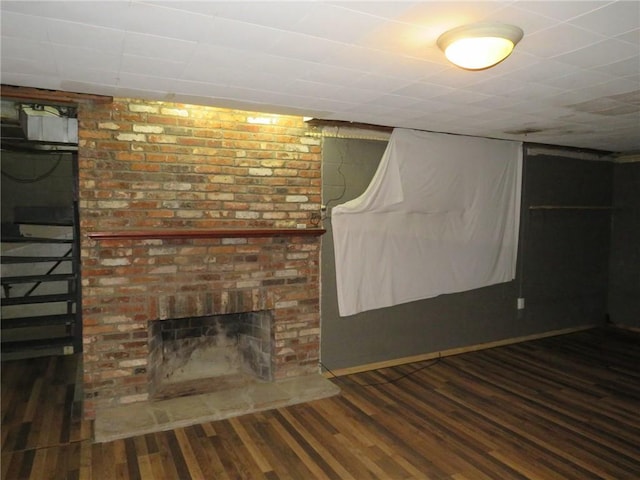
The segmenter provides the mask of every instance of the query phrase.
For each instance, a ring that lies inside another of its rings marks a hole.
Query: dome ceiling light
[[[455,28],[444,33],[437,39],[437,44],[450,62],[464,69],[471,70],[481,70],[489,68],[499,63],[509,56],[515,46],[523,36],[523,32],[519,27],[501,24],[475,24]]]

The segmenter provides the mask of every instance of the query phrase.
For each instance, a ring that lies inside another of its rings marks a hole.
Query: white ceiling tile
[[[238,71],[232,68],[228,68],[213,64],[207,63],[205,64],[196,62],[190,64],[184,68],[180,76],[181,79],[199,82],[209,82],[224,85],[232,85],[238,73]]]
[[[34,60],[22,57],[18,58],[4,57],[2,60],[2,69],[22,74],[46,76],[57,76],[58,72],[55,62],[51,58],[43,61],[39,60]]]
[[[310,9],[309,14],[291,27],[296,31],[323,38],[330,38],[336,41],[349,43],[354,41],[385,22],[382,18],[344,8],[340,5],[334,5],[317,2]]]
[[[614,38],[621,41],[625,41],[632,44],[636,46],[640,45],[640,27],[630,31],[616,36]]]
[[[636,29],[640,15],[640,2],[636,1],[618,1],[610,4],[606,5],[599,9],[570,20],[570,24],[608,36],[615,36]]]
[[[44,8],[39,8],[46,6],[47,2],[35,2],[26,2],[18,0],[6,0],[2,2],[2,7],[3,15],[5,11],[6,12],[14,12],[23,14],[28,15],[32,15],[35,13],[44,11]],[[53,7],[50,4],[49,7]]]
[[[117,54],[122,53],[125,31],[74,22],[70,22],[61,20],[52,20],[48,22],[47,31],[49,40],[53,43],[94,49]]]
[[[578,49],[566,54],[557,56],[553,59],[557,61],[577,66],[583,68],[593,68],[602,65],[606,65],[618,61],[632,57],[637,56],[640,50],[640,47],[616,40],[609,39],[592,44],[588,47]]]
[[[51,2],[59,9],[65,12],[61,18],[66,20],[106,27],[118,29],[125,29],[130,10],[129,2],[114,0],[116,1],[85,1],[73,2],[75,5],[67,5],[61,6],[61,4],[67,4],[72,3],[67,1],[57,1]]]
[[[253,78],[248,73],[249,69],[254,72],[277,75],[284,79],[293,78],[300,76],[298,72],[306,72],[314,63],[255,52],[230,48],[199,44],[195,49],[185,70],[185,76],[194,80],[207,80],[207,76],[215,70],[235,70],[238,77],[244,79]]]
[[[616,135],[613,134],[608,136],[608,144],[605,145],[607,149],[614,152],[619,151],[636,152],[640,151],[640,138],[637,134],[637,130],[629,130],[625,131],[620,131],[620,133]],[[584,140],[588,142],[588,139]]]
[[[55,60],[53,53],[53,47],[49,43],[28,39],[23,39],[16,37],[8,37],[2,36],[2,41],[0,45],[0,50],[2,54],[3,64],[5,58],[25,59],[32,62],[42,62],[46,64]],[[4,71],[4,64],[2,69]]]
[[[0,72],[0,79],[2,84],[37,88],[41,88],[53,90],[58,90],[62,88],[58,77],[54,76],[48,76],[36,75],[14,72],[8,72],[3,68]],[[83,90],[74,90],[78,92]]]
[[[358,103],[370,103],[381,94],[378,92],[372,90],[355,88],[345,87],[334,90],[330,94],[330,98],[340,101],[351,103],[357,102]]]
[[[549,17],[561,21],[565,21],[580,15],[583,15],[607,5],[610,1],[609,0],[601,1],[545,1],[531,0],[517,2],[517,6],[522,9]]]
[[[222,18],[214,18],[210,27],[203,34],[200,41],[203,43],[220,46],[224,46],[262,52],[270,52],[273,46],[279,39],[282,31],[269,27],[257,25],[232,19]]]
[[[383,126],[392,127],[396,125],[401,121],[401,117],[393,117],[387,112],[371,114],[359,114],[355,112],[348,111],[343,114],[338,116],[337,120],[345,120],[353,116],[355,122],[370,124],[377,124]]]
[[[465,104],[474,104],[483,100],[486,100],[490,96],[469,90],[465,89],[457,89],[443,96],[433,97],[433,100],[442,102],[446,102],[454,105]]]
[[[494,12],[487,18],[483,21],[495,22],[514,25],[522,29],[525,36],[553,26],[558,22],[548,17],[531,12],[526,11],[520,8],[518,2],[514,2],[501,9]]]
[[[437,63],[448,64],[447,60],[436,45],[436,41],[439,35],[451,27],[435,27],[429,24],[421,25],[402,23],[389,21],[358,39],[355,43],[359,46],[376,51],[384,52],[396,55],[401,55],[418,58]]]
[[[569,105],[594,99],[595,98],[599,98],[598,94],[594,96],[591,92],[583,88],[584,89],[569,90],[565,90],[545,98],[545,104],[555,108],[568,108],[565,106]]]
[[[545,82],[546,80],[570,74],[580,70],[578,66],[571,65],[554,60],[550,59],[546,60],[541,60],[533,61],[526,67],[513,71],[505,73],[503,77],[516,81],[523,82]]]
[[[496,76],[511,73],[525,68],[529,68],[532,64],[538,62],[539,58],[531,54],[521,50],[516,45],[516,49],[504,60],[493,67],[486,70],[486,72]]]
[[[161,6],[133,2],[127,10],[126,25],[126,30],[135,32],[191,41],[199,41],[212,26],[212,18],[204,15],[191,13]]]
[[[490,115],[491,109],[481,107],[469,104],[460,103],[456,104],[449,103],[449,108],[442,111],[442,113],[454,116],[473,116]]]
[[[424,115],[412,117],[412,120],[416,122],[416,128],[429,129],[429,125],[433,129],[433,127],[439,124],[454,123],[460,119],[456,116],[452,116],[441,112],[444,110],[426,110],[424,111]],[[437,116],[433,115],[437,112]]]
[[[120,72],[119,76],[118,87],[121,88],[142,89],[147,88],[152,91],[175,92],[175,85],[178,84],[174,79],[136,73],[126,72]]]
[[[438,63],[431,62],[423,59],[418,59],[414,57],[400,57],[387,75],[391,75],[411,81],[418,81],[429,77],[440,72],[447,70],[449,66]]]
[[[324,59],[323,63],[340,67],[347,68],[367,73],[377,73],[383,71],[393,74],[395,66],[401,61],[398,55],[391,54],[391,53],[372,49],[355,45],[345,45],[340,48]]]
[[[300,72],[305,72],[310,68],[318,65],[317,63],[291,58],[287,58],[275,55],[260,55],[256,61],[254,68],[258,71],[279,75],[284,79],[297,78],[300,76]],[[250,55],[245,58],[253,59],[253,56]]]
[[[446,85],[424,82],[416,82],[396,90],[393,93],[400,95],[409,96],[422,99],[432,99],[437,97],[441,97],[447,94],[454,92],[455,88]]]
[[[395,109],[412,107],[416,102],[416,98],[407,96],[397,95],[378,95],[373,98],[367,102],[370,105],[381,105],[379,106]]]
[[[311,96],[315,98],[331,98],[340,101],[348,100],[348,89],[334,85],[307,80],[294,79],[288,84],[287,93],[294,95],[307,96]],[[375,96],[374,92],[370,97]]]
[[[608,82],[590,86],[586,88],[575,90],[593,98],[599,98],[603,96],[614,96],[636,91],[640,89],[640,83],[636,80],[631,80],[625,77],[617,78]]]
[[[542,58],[551,58],[584,48],[604,40],[601,35],[591,32],[569,25],[557,26],[523,37],[522,41],[515,48]]]
[[[112,70],[118,72],[120,63],[120,56],[112,53],[91,49],[66,45],[60,45],[52,44],[53,53],[61,71],[68,67],[72,67],[79,64],[86,68],[92,68]]]
[[[630,75],[620,76],[619,79],[631,82],[636,85],[640,85],[640,72],[637,73],[633,75]]]
[[[155,58],[161,58],[170,61],[184,61],[190,59],[198,43],[194,42],[177,39],[131,32],[126,32],[124,40],[123,55],[134,55]]]
[[[492,128],[503,129],[505,124],[513,120],[514,115],[510,109],[502,109],[499,107],[495,107],[488,105],[477,105],[491,111],[491,115],[484,115],[473,117],[473,123],[480,125],[491,125]]]
[[[213,65],[223,67],[253,66],[262,60],[263,56],[259,53],[253,53],[248,51],[236,49],[230,47],[204,44],[197,44],[194,49],[189,59],[190,67],[197,68],[201,64],[205,67]]]
[[[512,104],[507,107],[499,107],[503,112],[507,113],[511,116],[518,116],[522,114],[533,115],[540,117],[547,116],[554,119],[566,114],[568,110],[564,107],[555,105],[551,105],[548,103],[542,103],[538,101],[532,100],[519,101],[518,97],[515,97]]]
[[[573,109],[572,105],[580,105],[589,102],[594,102],[599,99],[626,93],[633,92],[639,89],[640,85],[636,82],[632,82],[620,84],[619,81],[615,81],[597,85],[592,87],[565,91],[555,96],[548,97],[546,101],[549,105],[556,107],[561,107]],[[614,83],[613,87],[608,85]]]
[[[278,39],[273,45],[270,51],[279,56],[288,57],[307,60],[313,62],[320,63],[326,58],[342,47],[341,43],[299,33],[291,32],[282,32],[278,35]]]
[[[441,121],[434,120],[432,116],[431,118],[427,118],[419,119],[412,120],[412,125],[415,124],[415,128],[426,131],[441,133],[449,133],[460,134],[456,130],[460,123],[454,120],[450,121],[444,120],[445,116]],[[413,128],[409,125],[405,124],[404,127],[407,128]]]
[[[610,117],[614,117],[618,118],[623,117],[627,117],[634,118],[636,121],[639,128],[640,126],[640,105],[636,104],[628,104],[620,103],[620,104],[613,106],[609,109],[604,110],[599,112]]]
[[[89,94],[108,96],[109,97],[116,96],[116,87],[108,85],[103,85],[91,82],[62,81],[56,89],[71,92],[81,92]]]
[[[250,77],[242,74],[242,71],[235,71],[234,85],[243,86],[249,88],[257,86],[264,90],[275,91],[288,90],[289,86],[293,80],[287,77],[284,77],[279,74],[273,74],[265,72],[258,72]]]
[[[489,109],[513,108],[514,104],[519,103],[518,99],[511,98],[500,96],[492,95],[494,96],[487,96],[484,98],[473,103],[476,106]],[[490,120],[497,120],[492,116]]]
[[[242,18],[249,14],[251,14],[246,12],[251,10],[256,1],[239,1],[230,0],[224,1],[180,0],[151,0],[153,1],[144,0],[145,2],[168,7],[189,12],[212,16],[219,16],[229,18]],[[276,5],[283,3],[274,1],[272,3]],[[261,0],[257,0],[258,2],[263,3]]]
[[[281,30],[299,31],[294,27],[309,16],[313,14],[317,7],[313,4],[305,4],[304,2],[278,1],[254,1],[252,2],[201,2],[212,4],[209,6],[205,6],[206,10],[201,10],[202,6],[195,7],[196,11],[200,10],[212,15],[251,24],[265,26]],[[192,5],[187,8],[191,9]]]
[[[458,26],[487,20],[495,13],[512,2],[498,1],[487,2],[469,1],[441,1],[417,2],[412,8],[404,10],[393,19],[398,22],[417,25],[437,33],[435,38],[445,31]]]
[[[58,19],[69,21],[119,29],[124,28],[130,4],[122,1],[76,1],[72,2],[66,1],[26,1],[22,0],[14,1],[8,1],[2,0],[2,10],[17,12],[35,16]]]
[[[428,75],[424,80],[424,82],[441,85],[451,88],[463,88],[492,78],[496,75],[492,71],[488,70],[476,71],[467,71],[450,65],[446,68],[432,75]]]
[[[621,103],[610,97],[603,97],[601,98],[568,106],[566,107],[582,112],[607,115],[617,117],[631,113],[640,113],[640,105]]]
[[[146,88],[113,87],[115,88],[106,88],[105,91],[112,91],[113,96],[129,98],[144,98],[148,100],[165,101],[172,101],[172,96],[168,92],[151,90]],[[95,91],[90,93],[96,93]]]
[[[319,118],[336,118],[336,115],[332,115],[332,112],[338,112],[342,120],[348,120],[349,116],[342,113],[357,106],[357,103],[343,102],[330,99],[322,99],[306,98],[304,105],[306,109],[326,112],[326,116]]]
[[[354,79],[352,85],[355,87],[367,89],[379,92],[390,92],[396,94],[398,90],[414,83],[416,79],[403,77],[402,78],[385,76],[376,74],[364,74]]]
[[[172,82],[170,86],[173,93],[182,97],[182,95],[191,95],[199,97],[213,96],[213,93],[217,90],[226,87],[210,82],[204,82],[192,81],[184,79],[177,79]],[[235,92],[238,93],[240,90],[236,88]]]
[[[404,1],[400,2],[390,1],[361,1],[354,0],[347,2],[342,1],[326,2],[332,5],[336,5],[343,8],[376,16],[381,18],[392,19],[397,18],[407,11],[419,5],[422,2],[416,2]]]
[[[226,69],[209,77],[216,80],[216,83],[231,85],[240,88],[254,89],[274,91],[278,91],[288,87],[291,81],[283,76],[270,74],[266,72],[257,72],[251,76],[243,75],[243,70]]]
[[[410,2],[387,1],[273,2],[132,0],[122,1],[0,1],[2,29],[2,77],[3,83],[108,95],[121,95],[285,113],[292,112],[337,119],[484,136],[554,142],[585,148],[639,148],[627,138],[638,130],[637,102],[631,92],[640,91],[640,23],[635,6],[611,1],[580,1]],[[481,21],[509,22],[524,28],[525,36],[509,59],[486,71],[470,72],[451,66],[435,43],[439,35],[451,27]],[[543,130],[527,137],[506,132],[525,128]]]
[[[405,79],[411,81],[416,81],[445,70],[449,66],[438,63],[434,63],[424,59],[394,54],[390,52],[385,52],[354,46],[350,46],[344,48],[334,56],[326,59],[327,63],[339,63],[348,67],[357,69],[368,74],[377,74],[383,71],[385,76],[391,76]]]
[[[178,62],[155,58],[130,55],[122,55],[121,60],[120,71],[123,72],[144,74],[152,76],[168,77],[172,79],[180,78],[187,64],[186,62]]]
[[[445,111],[450,107],[446,102],[442,102],[434,100],[420,100],[416,99],[413,104],[409,110],[411,112],[416,112],[408,114],[410,118],[416,117],[421,117],[428,113],[432,113],[431,114]]]
[[[615,78],[607,73],[598,71],[582,69],[567,75],[546,80],[545,85],[561,89],[577,89],[587,87],[596,84],[602,83],[613,80]]]
[[[323,83],[335,83],[347,86],[353,85],[357,85],[359,79],[365,75],[361,72],[356,70],[322,63],[308,63],[303,70],[299,71],[297,75],[299,79],[311,80]],[[361,86],[366,89],[366,84]]]
[[[252,98],[254,103],[253,110],[264,112],[279,114],[287,114],[305,116],[316,116],[318,112],[327,112],[315,108],[310,104],[309,99],[302,97],[296,97],[272,92],[256,91]],[[334,105],[338,105],[336,102]]]
[[[67,82],[74,81],[86,83],[90,82],[96,84],[116,86],[119,80],[119,75],[115,72],[98,68],[86,68],[80,64],[75,66],[68,66],[60,73],[61,82]]]
[[[472,90],[479,93],[491,96],[498,96],[506,98],[509,98],[509,102],[514,100],[510,97],[506,97],[506,94],[518,90],[522,88],[522,81],[509,76],[500,76],[496,77],[491,77],[472,84],[465,87],[464,88]]]
[[[1,26],[0,30],[3,37],[16,37],[39,41],[45,41],[48,39],[47,32],[47,20],[38,16],[21,14],[10,11],[3,11],[0,17]]]
[[[522,84],[520,89],[515,89],[504,94],[506,97],[513,98],[517,101],[526,101],[534,99],[546,98],[563,93],[565,90],[561,88],[539,83],[533,82]]]

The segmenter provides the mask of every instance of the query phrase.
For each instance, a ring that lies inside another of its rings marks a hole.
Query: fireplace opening
[[[272,327],[273,317],[271,311],[259,311],[152,321],[149,327],[149,391],[151,399],[164,399],[217,391],[246,385],[252,382],[273,380],[273,344]]]

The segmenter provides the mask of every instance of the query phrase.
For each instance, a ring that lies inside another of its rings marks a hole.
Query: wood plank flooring
[[[577,479],[640,480],[640,333],[603,328],[445,358],[434,362],[422,362],[333,379],[343,389],[339,396],[275,410],[101,444],[91,442],[91,422],[81,420],[74,392],[76,357],[55,357],[2,363],[2,479],[83,479],[226,480],[239,479],[296,480],[319,479],[471,479]]]

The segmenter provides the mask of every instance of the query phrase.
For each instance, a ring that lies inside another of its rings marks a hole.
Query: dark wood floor
[[[76,357],[57,357],[7,362],[2,364],[2,479],[180,479],[316,479],[580,479],[640,479],[640,334],[614,329],[598,329],[446,358],[436,362],[424,362],[334,379],[343,389],[340,396],[285,408],[102,444],[91,444],[91,422],[81,421],[74,391]]]

